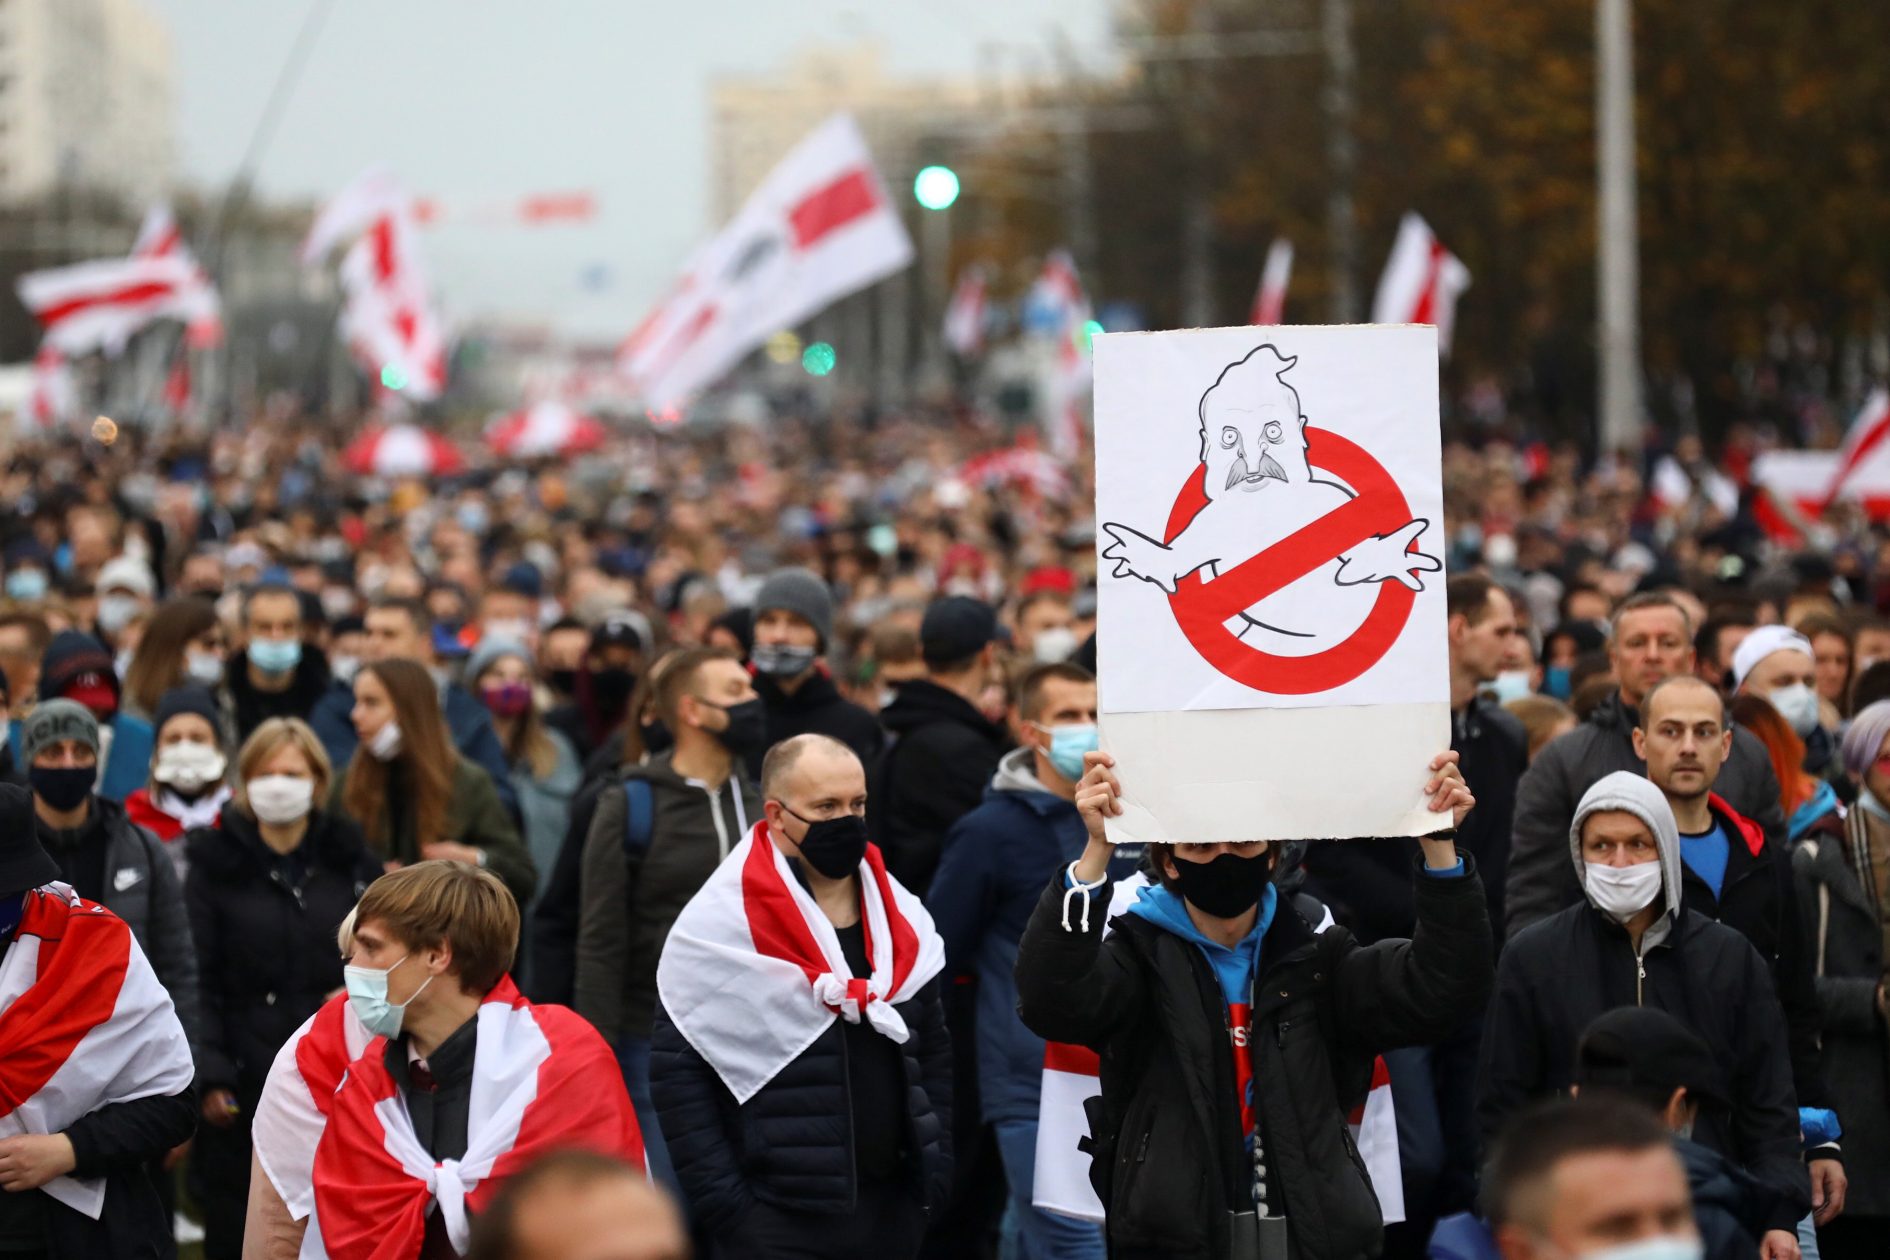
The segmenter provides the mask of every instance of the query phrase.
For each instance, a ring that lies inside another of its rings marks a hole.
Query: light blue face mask
[[[24,568],[14,570],[6,575],[4,583],[5,592],[10,599],[26,602],[35,601],[45,598],[49,588],[49,580],[45,571],[35,568]]]
[[[1529,670],[1507,670],[1500,673],[1492,683],[1486,685],[1486,690],[1493,694],[1498,704],[1507,704],[1512,701],[1532,695]]]
[[[252,640],[248,647],[248,660],[265,674],[278,675],[286,674],[296,669],[301,659],[303,645],[299,639],[270,639],[258,638]]]
[[[1085,771],[1084,755],[1099,749],[1098,727],[1093,723],[1066,725],[1050,727],[1032,723],[1037,728],[1050,736],[1051,744],[1047,757],[1057,772],[1072,783],[1081,779]]]
[[[1600,1250],[1583,1253],[1574,1260],[1700,1260],[1703,1255],[1703,1245],[1699,1236],[1662,1235],[1606,1247]]]
[[[344,967],[345,986],[350,1005],[366,1030],[371,1034],[394,1039],[401,1032],[405,1010],[431,982],[432,976],[428,977],[404,1003],[395,1004],[388,1000],[388,978],[392,970],[403,964],[412,955],[407,955],[385,970],[351,965]]]

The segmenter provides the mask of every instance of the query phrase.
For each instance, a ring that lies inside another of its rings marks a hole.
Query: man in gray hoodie
[[[1785,1024],[1767,964],[1742,934],[1682,905],[1683,868],[1675,819],[1662,791],[1639,775],[1617,770],[1584,793],[1569,832],[1569,853],[1585,902],[1531,925],[1512,939],[1502,956],[1484,1033],[1477,1117],[1487,1139],[1528,1102],[1564,1091],[1575,1081],[1579,1036],[1598,1015],[1622,1006],[1646,1006],[1667,1011],[1714,1049],[1718,1079],[1712,1088],[1728,1105],[1699,1115],[1694,1139],[1726,1156],[1776,1194],[1777,1204],[1765,1227],[1779,1248],[1810,1207],[1810,1184],[1800,1153],[1799,1127]],[[1796,1260],[1795,1248],[1768,1251],[1765,1260]]]
[[[674,748],[626,771],[623,782],[601,794],[583,852],[574,1006],[616,1048],[642,1131],[652,1171],[669,1179],[669,1163],[649,1093],[649,1045],[655,1002],[657,961],[676,917],[722,861],[762,816],[760,796],[745,772],[744,755],[765,739],[766,715],[746,670],[730,652],[700,647],[681,652],[663,674],[655,705],[675,740]]]

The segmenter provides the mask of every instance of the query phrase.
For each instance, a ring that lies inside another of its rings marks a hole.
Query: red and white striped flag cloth
[[[483,1209],[501,1183],[537,1158],[553,1150],[581,1147],[645,1165],[642,1139],[615,1056],[596,1029],[572,1011],[558,1006],[533,1006],[505,976],[478,1008],[466,1152],[460,1159],[435,1161],[418,1139],[394,1078],[385,1067],[386,1039],[375,1037],[352,1063],[330,1099],[328,1117],[313,1160],[314,1204],[300,1254],[304,1257],[358,1257],[388,1260],[418,1256],[430,1212],[439,1211],[451,1246],[463,1254],[469,1242],[469,1213]]]
[[[982,351],[987,308],[987,276],[984,267],[975,265],[965,270],[955,287],[946,310],[942,333],[945,344],[959,359],[970,359]]]
[[[1824,506],[1836,500],[1859,469],[1884,447],[1886,438],[1890,438],[1890,393],[1880,388],[1870,394],[1848,428],[1837,465],[1824,494]]]
[[[194,1079],[190,1050],[170,999],[126,924],[100,905],[81,899],[69,886],[56,882],[28,893],[15,937],[0,966],[0,1137],[60,1132],[103,1105],[182,1093]],[[105,1180],[65,1175],[43,1186],[44,1193],[96,1221],[104,1204]]]
[[[567,456],[598,450],[605,442],[609,434],[602,422],[562,402],[543,401],[501,417],[486,430],[485,438],[493,450],[510,458],[530,458],[558,455]]]
[[[1047,1042],[1040,1098],[1039,1125],[1034,1172],[1033,1205],[1042,1211],[1099,1223],[1106,1216],[1089,1178],[1089,1159],[1078,1147],[1089,1134],[1085,1102],[1100,1094],[1098,1054],[1084,1046]],[[1382,1058],[1376,1058],[1368,1098],[1348,1119],[1387,1224],[1404,1220],[1401,1173],[1389,1075]],[[1118,915],[1125,913],[1149,881],[1139,872],[1113,885],[1104,932]],[[1314,930],[1321,933],[1335,922],[1328,909]]]
[[[1090,389],[1091,375],[1088,326],[1092,311],[1069,252],[1058,249],[1046,257],[1044,266],[1027,299],[1028,308],[1054,315],[1050,325],[1055,341],[1055,355],[1045,396],[1044,422],[1050,449],[1060,460],[1074,460],[1080,452],[1085,431],[1084,404]]]
[[[272,1062],[252,1124],[252,1139],[258,1162],[295,1221],[307,1218],[314,1206],[314,1162],[333,1096],[349,1064],[361,1056],[371,1038],[344,994],[331,998],[289,1038]]]
[[[223,335],[220,299],[216,287],[201,267],[185,242],[168,203],[158,202],[148,208],[131,252],[133,258],[176,258],[191,268],[192,280],[179,293],[173,311],[167,312],[185,321],[190,345],[201,348],[213,347],[221,342]]]
[[[350,471],[363,476],[400,477],[446,476],[462,471],[467,463],[458,448],[444,436],[414,424],[396,424],[367,428],[343,451],[343,462]]]
[[[1260,326],[1279,325],[1282,321],[1284,303],[1293,265],[1294,251],[1292,243],[1284,238],[1276,238],[1268,249],[1249,324]]]
[[[1445,247],[1424,219],[1415,213],[1407,213],[1401,222],[1394,246],[1376,293],[1371,322],[1382,324],[1431,324],[1437,328],[1440,356],[1448,357],[1457,299],[1471,285],[1471,275],[1463,263]]]
[[[77,391],[68,360],[60,350],[50,345],[42,345],[35,355],[28,413],[34,424],[42,428],[49,428],[72,417],[77,412]]]
[[[16,289],[24,306],[43,327],[42,344],[72,356],[100,351],[114,355],[121,353],[131,336],[154,320],[173,314],[182,296],[194,282],[192,266],[174,257],[132,257],[95,260],[23,274],[16,280]]]
[[[861,133],[850,117],[839,114],[811,133],[770,172],[731,223],[697,253],[670,297],[642,323],[620,351],[620,367],[638,384],[649,407],[659,411],[679,405],[711,385],[773,333],[794,326],[839,299],[908,266],[914,255],[910,238],[883,185]]]
[[[461,201],[430,197],[415,198],[413,208],[415,220],[422,227],[445,222],[490,226],[543,226],[552,224],[588,222],[595,218],[598,207],[596,195],[588,191],[533,193],[520,197]]]
[[[900,1045],[912,1034],[895,1005],[908,1001],[944,968],[944,945],[922,903],[887,873],[878,847],[869,844],[859,869],[866,948],[873,970],[867,977],[852,976],[832,924],[789,869],[762,821],[724,861],[679,915],[665,943],[656,972],[659,998],[680,1033],[717,1073],[738,1104],[747,1101],[839,1018],[866,1024]]]
[[[1672,510],[1684,507],[1692,500],[1695,492],[1694,479],[1672,454],[1662,457],[1655,463],[1649,488],[1657,502],[1664,508]],[[1698,489],[1708,502],[1723,515],[1729,518],[1737,513],[1739,498],[1738,485],[1716,469],[1708,469],[1703,474]]]
[[[1058,499],[1067,497],[1073,488],[1068,465],[1036,447],[1021,442],[1015,446],[989,451],[966,460],[957,470],[956,477],[967,483],[986,486],[1000,485],[1022,487],[1049,498]]]
[[[408,205],[409,199],[391,169],[376,165],[361,173],[323,206],[312,224],[300,250],[300,260],[305,265],[314,265],[340,244],[358,237],[375,221]]]
[[[436,399],[446,385],[446,342],[444,332],[430,304],[428,286],[418,252],[417,231],[404,206],[374,219],[348,249],[341,264],[340,277],[346,300],[341,317],[344,336],[364,370],[386,389],[423,402]]]

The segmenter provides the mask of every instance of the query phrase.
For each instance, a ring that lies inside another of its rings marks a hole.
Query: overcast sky
[[[894,69],[916,75],[974,73],[983,43],[1006,45],[1011,59],[1043,56],[1058,28],[1081,49],[1100,55],[1111,0],[852,0],[337,0],[260,170],[257,184],[263,196],[320,197],[378,160],[392,164],[416,193],[458,200],[564,189],[595,189],[603,210],[592,226],[519,230],[469,226],[428,232],[428,257],[443,299],[455,317],[502,312],[604,337],[624,333],[669,280],[689,247],[707,233],[707,88],[711,75],[770,70],[811,44],[869,38],[881,42]],[[307,9],[307,0],[146,0],[169,24],[173,43],[181,176],[191,184],[223,187],[235,170]],[[610,285],[593,294],[580,285],[586,269],[606,267]]]

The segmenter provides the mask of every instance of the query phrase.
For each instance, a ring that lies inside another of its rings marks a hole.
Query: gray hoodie
[[[1578,882],[1591,904],[1595,904],[1588,892],[1586,865],[1582,851],[1582,829],[1587,818],[1595,813],[1617,811],[1633,814],[1646,824],[1656,838],[1666,910],[1650,927],[1640,943],[1643,952],[1666,939],[1683,910],[1683,871],[1677,827],[1670,807],[1662,792],[1643,776],[1626,771],[1615,771],[1603,777],[1583,794],[1570,829],[1569,844]]]

